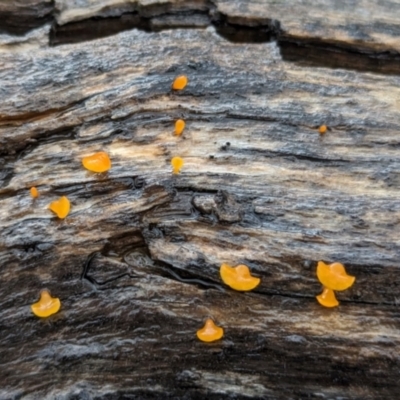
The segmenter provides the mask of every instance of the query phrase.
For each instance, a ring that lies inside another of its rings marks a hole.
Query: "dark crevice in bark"
[[[358,47],[352,46],[346,43],[330,43],[332,42],[316,39],[306,39],[287,37],[283,35],[278,39],[278,44],[281,50],[281,55],[284,60],[298,63],[305,66],[336,68],[350,69],[365,72],[372,72],[390,75],[392,74],[396,75],[400,74],[400,54],[390,50],[377,52],[367,48]]]
[[[4,0],[0,2],[0,34],[23,35],[31,30],[39,27],[53,20],[54,20],[54,0],[45,2],[41,0],[32,0],[16,1]]]
[[[400,74],[400,54],[389,49],[385,51],[375,51],[366,47],[352,45],[345,43],[332,43],[327,40],[295,38],[288,35],[282,30],[279,21],[272,19],[268,20],[262,19],[244,23],[239,21],[235,23],[230,22],[228,17],[210,8],[209,12],[194,11],[166,14],[155,17],[143,17],[140,12],[126,13],[118,17],[93,18],[60,26],[54,23],[50,35],[50,44],[54,46],[69,43],[75,43],[112,35],[122,31],[136,28],[148,32],[156,32],[166,29],[189,28],[204,28],[213,25],[219,35],[229,41],[236,43],[262,43],[277,40],[284,60],[316,67],[341,68],[369,72],[373,72],[385,74]],[[173,17],[173,21],[168,20]]]
[[[123,273],[109,279],[103,281],[99,281],[94,278],[93,276],[89,275],[90,267],[92,263],[96,256],[101,255],[101,253],[99,252],[92,252],[88,257],[84,264],[83,271],[81,276],[81,280],[85,279],[95,286],[103,286],[114,281],[119,280],[125,277],[134,278],[139,278],[139,276],[128,273]]]
[[[215,27],[218,34],[222,37],[231,42],[238,43],[265,43],[278,38],[281,32],[280,22],[276,20],[271,19],[267,21],[263,19],[259,21],[253,21],[247,25],[237,23],[233,23],[229,21],[228,17],[220,13],[215,13],[211,20],[211,22]]]
[[[220,36],[232,42],[241,43],[260,43],[277,40],[284,60],[316,67],[341,68],[369,72],[373,72],[385,74],[400,74],[400,54],[388,48],[376,51],[362,44],[334,43],[332,41],[315,38],[294,37],[282,30],[280,20],[261,18],[239,19],[219,13],[214,4],[206,1],[195,9],[188,9],[176,10],[167,5],[146,6],[117,16],[100,16],[60,25],[55,20],[55,11],[53,2],[36,4],[38,0],[30,0],[22,7],[17,20],[8,8],[0,9],[0,18],[5,21],[1,26],[0,33],[23,34],[48,22],[53,21],[49,41],[52,46],[70,43],[76,43],[113,35],[119,32],[136,28],[148,32],[154,32],[170,29],[186,28],[184,29],[204,28],[213,25]]]
[[[185,271],[175,268],[170,264],[163,262],[157,261],[156,266],[160,271],[164,272],[163,276],[174,280],[178,282],[192,285],[192,284],[202,289],[216,289],[220,291],[225,291],[223,287],[209,280],[203,278],[201,279],[194,277],[189,272]]]
[[[196,286],[202,289],[216,289],[224,292],[223,286],[205,278],[199,278],[187,271],[182,270],[162,261],[152,259],[149,251],[144,241],[141,243],[136,243],[133,249],[124,256],[123,260],[127,267],[137,268],[138,274],[128,272],[124,272],[105,280],[100,280],[96,279],[94,272],[91,268],[94,261],[97,257],[109,257],[110,251],[112,254],[119,255],[110,250],[110,246],[106,246],[100,251],[96,251],[90,254],[85,261],[80,279],[86,280],[97,287],[102,286],[117,281],[126,277],[139,280],[143,273],[162,277],[174,280],[178,282]],[[135,259],[131,258],[134,253]],[[130,232],[126,236],[132,235]]]
[[[216,13],[211,7],[208,12],[198,11],[192,11],[178,12],[150,17],[143,16],[140,12],[133,12],[125,13],[117,17],[95,17],[84,20],[63,25],[59,25],[54,21],[50,33],[50,45],[54,46],[71,43],[76,43],[100,38],[110,36],[123,31],[133,29],[137,29],[149,32],[157,32],[170,29],[188,29],[205,28],[211,25],[215,26],[217,33],[222,37],[229,41],[237,43],[262,43],[271,41],[279,37],[280,31],[280,26],[279,21],[273,20],[266,22],[264,20],[247,25],[241,25],[237,23],[230,23],[227,17],[220,13]]]

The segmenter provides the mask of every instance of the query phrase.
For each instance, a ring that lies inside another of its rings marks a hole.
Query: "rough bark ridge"
[[[2,289],[0,319],[1,399],[166,399],[171,398],[298,399],[302,398],[393,399],[399,393],[400,348],[399,275],[400,93],[395,36],[397,2],[355,2],[357,13],[326,5],[327,1],[302,2],[296,12],[281,2],[229,1],[99,1],[69,2],[27,2],[20,26],[14,27],[18,10],[0,3],[0,13],[11,15],[0,37],[0,205]],[[334,51],[329,42],[346,49],[340,56],[346,58],[351,50],[361,69],[368,69],[364,55],[375,57],[383,49],[390,49],[391,70],[382,65],[378,74],[303,65],[307,54],[299,53],[302,63],[282,61],[283,43],[298,41]],[[313,298],[322,290],[314,274],[317,260],[341,261],[357,279],[352,289],[339,294],[340,308],[325,310]],[[55,29],[65,29],[70,38],[93,22],[123,24],[127,17],[140,22],[169,21],[173,30],[135,29],[90,41],[51,46],[48,42]],[[247,264],[263,283],[251,293],[231,292],[220,282],[220,263]],[[62,300],[61,312],[45,320],[34,318],[29,307],[44,287]],[[99,150],[109,152],[114,167],[106,174],[91,174],[81,167],[81,157]],[[224,339],[210,346],[197,341],[195,334],[209,315],[226,330]],[[46,207],[60,195],[67,195],[73,204],[70,216],[59,222]],[[189,86],[179,94],[170,92],[171,81],[180,73],[189,76]],[[218,35],[209,21],[237,38],[261,43],[233,43]],[[169,162],[174,155],[186,160],[180,176],[172,176]],[[186,130],[180,139],[172,134],[176,118],[186,119]],[[175,22],[196,20],[209,29],[195,29],[189,21],[182,30]],[[38,187],[41,197],[32,201],[28,189]],[[324,123],[331,129],[322,137],[316,129]],[[278,41],[266,42],[264,34],[278,34]],[[325,15],[319,30],[314,27],[320,15]],[[385,24],[385,35],[375,33]]]

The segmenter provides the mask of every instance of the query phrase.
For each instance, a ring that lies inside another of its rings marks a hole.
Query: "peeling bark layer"
[[[135,28],[153,32],[167,29],[216,27],[219,34],[231,41],[237,42],[256,43],[265,42],[277,38],[284,59],[311,66],[320,66],[378,72],[386,74],[400,74],[399,36],[400,26],[398,16],[400,12],[400,4],[399,0],[383,1],[378,0],[336,1],[324,0],[299,2],[267,0],[164,0],[84,0],[80,1],[58,0],[51,2],[47,0],[32,0],[25,2],[2,0],[0,4],[0,19],[4,19],[4,23],[0,26],[0,32],[8,32],[22,34],[49,21],[53,21],[50,37],[50,44],[55,45],[85,41],[112,35],[122,31]]]

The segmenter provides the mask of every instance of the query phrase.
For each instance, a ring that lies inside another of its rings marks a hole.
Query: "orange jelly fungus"
[[[222,279],[225,284],[229,286],[233,289],[239,291],[249,291],[253,289],[259,285],[261,279],[251,276],[249,269],[246,265],[239,265],[235,267],[231,267],[227,264],[222,264],[220,268],[220,274]]]
[[[327,131],[327,126],[325,125],[321,125],[319,128],[319,132],[321,135],[326,133]]]
[[[185,121],[181,119],[178,119],[175,123],[175,135],[176,135],[180,136],[185,128]]]
[[[63,196],[58,200],[54,201],[50,204],[49,209],[55,213],[61,219],[63,219],[69,214],[70,210],[70,203],[67,197]]]
[[[39,193],[36,187],[31,187],[30,190],[30,194],[32,198],[37,198],[39,195]]]
[[[173,168],[173,173],[175,174],[179,174],[180,171],[184,164],[184,162],[182,158],[180,157],[175,157],[171,159],[171,164]]]
[[[339,304],[335,296],[334,290],[324,287],[323,291],[320,295],[316,296],[317,299],[320,304],[324,306],[329,308],[338,306]]]
[[[174,80],[174,81],[172,85],[172,89],[177,90],[181,90],[185,88],[188,82],[188,80],[187,76],[183,75],[179,76]]]
[[[351,287],[354,283],[355,277],[348,275],[347,274],[343,265],[339,263],[335,263],[328,265],[321,261],[317,264],[317,277],[324,287],[334,290],[338,291],[342,291],[347,289]]]
[[[224,332],[223,328],[216,326],[212,319],[207,319],[205,323],[204,327],[197,331],[197,335],[198,339],[204,342],[211,342],[216,341],[222,338],[224,333]]]
[[[108,171],[111,167],[111,162],[109,157],[107,153],[103,152],[99,152],[92,155],[83,158],[82,161],[83,166],[88,170],[94,172],[99,173]]]
[[[38,302],[31,305],[31,309],[34,314],[39,317],[47,317],[54,314],[58,312],[61,306],[61,301],[57,298],[52,298],[50,294],[47,290],[43,290],[40,295],[40,299]]]

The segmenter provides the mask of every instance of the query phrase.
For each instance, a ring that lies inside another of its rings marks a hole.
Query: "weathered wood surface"
[[[0,0],[0,34],[4,33],[21,34],[25,33],[35,28],[37,28],[54,19],[54,8],[52,0],[19,0],[15,1],[5,0]]]
[[[284,59],[311,65],[350,68],[358,70],[400,74],[400,20],[400,0],[342,0],[338,1],[324,0],[281,1],[273,0],[127,0],[53,0],[31,0],[22,2],[5,0],[0,0],[0,32],[23,33],[48,21],[52,21],[51,44],[57,44],[78,42],[114,34],[123,30],[137,28],[149,31],[186,27],[199,28],[214,25],[219,33],[230,40],[245,42],[269,41],[271,37],[277,38]]]
[[[1,46],[0,71],[0,119],[1,169],[0,206],[2,291],[0,317],[1,398],[63,399],[232,398],[308,398],[395,399],[400,388],[399,231],[400,215],[399,188],[400,76],[306,67],[282,61],[277,43],[244,44],[230,43],[212,30],[180,29],[155,33],[134,30],[94,41],[51,47],[42,40],[50,29],[49,25],[19,38],[4,35]],[[313,297],[322,290],[314,275],[317,260],[345,262],[349,272],[357,277],[355,287],[338,295],[342,305],[336,310],[322,310]],[[221,262],[248,264],[263,283],[252,293],[231,292],[222,285],[218,273]],[[62,300],[62,311],[44,322],[34,317],[28,307],[45,287]],[[90,174],[81,167],[81,157],[99,149],[110,153],[114,167],[105,175]],[[225,328],[225,339],[208,346],[197,341],[194,334],[209,315]],[[65,221],[56,220],[46,206],[60,195],[69,195],[73,210]],[[190,85],[181,93],[171,93],[170,85],[175,75],[187,73]],[[180,176],[172,176],[169,160],[178,154],[186,161]],[[174,120],[181,116],[188,122],[183,138],[172,136]],[[35,202],[28,196],[28,187],[36,185],[42,195]],[[332,129],[322,138],[317,134],[317,127],[324,122]]]

